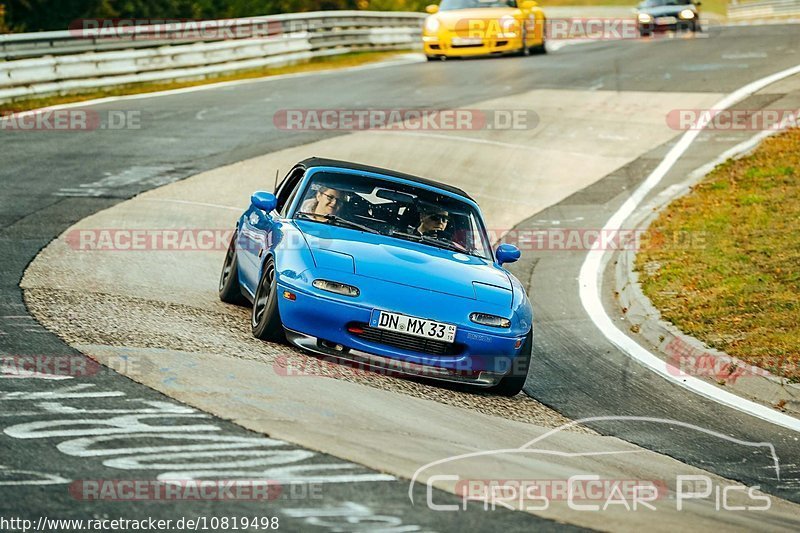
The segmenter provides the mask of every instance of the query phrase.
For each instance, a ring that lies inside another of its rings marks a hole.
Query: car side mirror
[[[520,4],[521,9],[525,10],[529,10],[537,6],[538,5],[536,1],[530,0],[525,0]]]
[[[431,5],[426,6],[425,11],[429,14],[435,14],[439,11],[439,7],[440,6],[431,4]]]
[[[251,195],[251,204],[256,207],[268,213],[274,210],[277,205],[277,198],[273,193],[262,191],[257,191]]]
[[[512,263],[520,259],[521,253],[520,249],[514,245],[506,243],[499,245],[496,251],[496,259],[499,264]]]

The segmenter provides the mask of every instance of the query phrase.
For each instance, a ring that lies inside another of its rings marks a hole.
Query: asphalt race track
[[[798,64],[800,35],[795,26],[713,28],[706,38],[607,42],[567,46],[545,56],[431,63],[408,61],[384,67],[279,79],[162,96],[95,104],[93,108],[140,112],[142,129],[86,132],[0,132],[3,151],[0,211],[0,356],[75,356],[79,353],[33,319],[26,308],[19,285],[27,266],[45,246],[78,221],[139,194],[224,165],[338,136],[338,132],[289,132],[276,130],[271,119],[280,108],[451,108],[536,90],[698,93],[728,94],[749,82]],[[290,442],[259,443],[257,433],[188,406],[115,373],[102,370],[95,375],[67,380],[39,379],[0,379],[0,425],[3,429],[0,480],[2,517],[115,517],[280,516],[281,527],[325,531],[371,530],[381,526],[393,531],[567,529],[573,526],[525,513],[498,510],[488,513],[476,507],[462,513],[442,513],[409,504],[407,480]],[[594,431],[621,439],[795,503],[800,503],[800,448],[797,434],[702,398],[648,372],[607,341],[593,325],[578,298],[577,278],[586,253],[528,252],[513,270],[529,287],[536,315],[535,356],[525,393],[566,417],[637,416],[674,419],[742,441],[773,444],[781,466],[778,477],[770,455],[695,429],[642,421],[589,422]],[[225,449],[252,451],[254,464],[268,465],[275,447],[307,468],[307,488],[322,485],[322,499],[287,491],[271,502],[98,502],[78,500],[64,486],[76,480],[147,479],[166,471],[152,455],[166,445],[184,444],[187,436],[199,442],[211,441],[220,446],[217,461],[225,461]],[[562,227],[599,228],[674,144],[675,138],[657,146],[593,184],[524,220],[516,229],[534,229],[558,222]],[[745,139],[748,135],[707,132],[694,144],[653,194]],[[763,521],[766,529],[797,529],[799,521],[776,518]],[[753,96],[742,107],[766,107],[784,95]],[[98,419],[110,419],[105,429],[81,431]],[[264,188],[271,189],[274,169],[266,169]],[[457,503],[457,497],[441,492],[436,501]],[[613,318],[619,315],[609,294],[606,307]],[[591,527],[608,528],[600,519]]]

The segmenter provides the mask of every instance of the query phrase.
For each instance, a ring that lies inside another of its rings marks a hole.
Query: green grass
[[[73,94],[22,99],[12,102],[0,103],[0,113],[6,112],[18,112],[45,107],[106,97],[137,94],[169,90],[221,82],[258,78],[283,74],[306,72],[326,69],[351,67],[387,59],[407,51],[389,51],[387,52],[356,52],[328,57],[311,59],[309,62],[281,67],[267,67],[236,72],[199,80],[175,82],[162,82],[142,83],[111,87],[104,89]]]
[[[637,255],[637,267],[644,292],[662,312],[664,317],[685,332],[720,350],[795,381],[800,381],[800,186],[800,128],[765,140],[752,155],[720,165],[685,197],[677,200],[661,213],[645,235],[643,250]],[[678,241],[669,237],[678,234],[697,237]]]

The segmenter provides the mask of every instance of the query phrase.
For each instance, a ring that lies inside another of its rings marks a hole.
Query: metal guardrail
[[[735,2],[727,5],[727,9],[728,19],[733,20],[757,19],[800,17],[800,0],[761,0],[763,1],[747,2],[743,3]]]
[[[203,22],[202,30],[190,36],[185,25],[160,25],[131,27],[130,31],[98,32],[76,30],[0,35],[0,52],[13,60],[0,62],[0,102],[25,97],[73,92],[134,83],[199,78],[271,65],[283,65],[318,57],[340,54],[358,50],[385,50],[420,47],[421,29],[425,14],[400,12],[331,11]]]

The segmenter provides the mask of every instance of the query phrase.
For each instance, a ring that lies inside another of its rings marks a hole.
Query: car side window
[[[291,172],[277,192],[277,201],[276,210],[283,216],[285,216],[289,206],[290,206],[297,192],[298,186],[304,173],[304,169],[298,168]]]

